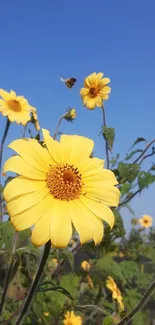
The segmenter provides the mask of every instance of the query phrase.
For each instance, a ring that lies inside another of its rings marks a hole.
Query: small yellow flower
[[[90,271],[89,270],[91,266],[89,263],[89,261],[88,263],[85,259],[81,264],[81,268],[86,271]]]
[[[103,168],[103,160],[96,158],[89,158],[95,143],[90,139],[75,135],[62,135],[59,142],[53,139],[47,130],[42,130],[46,147],[42,147],[37,140],[31,139],[20,139],[12,142],[9,147],[18,153],[5,162],[3,173],[10,171],[18,174],[18,176],[9,182],[4,189],[4,197],[7,203],[7,209],[11,222],[17,231],[21,231],[34,225],[31,238],[33,244],[37,246],[43,245],[51,239],[52,246],[62,248],[67,246],[72,236],[72,223],[79,234],[82,244],[93,239],[96,244],[100,243],[103,237],[103,220],[107,222],[112,229],[114,222],[114,216],[112,211],[109,207],[118,206],[120,195],[120,191],[115,187],[117,181],[113,172]]]
[[[117,286],[117,285],[111,276],[108,276],[108,280],[106,282],[106,286],[112,293],[112,298],[116,300],[117,300],[118,304],[119,304],[121,309],[124,310],[123,298],[119,289]]]
[[[142,216],[143,217],[139,219],[139,223],[140,223],[142,227],[147,228],[151,227],[152,225],[152,221],[153,221],[151,216],[150,216],[146,214]]]
[[[33,107],[29,105],[28,101],[22,96],[17,96],[15,92],[11,90],[10,93],[2,89],[0,89],[0,98],[1,96],[0,103],[0,111],[4,117],[5,116],[8,117],[9,121],[11,122],[15,122],[18,124],[26,125],[30,120],[31,118],[30,114],[34,112],[34,108]]]
[[[65,118],[66,120],[71,122],[76,118],[77,114],[76,113],[76,109],[72,108],[74,109],[68,109],[68,110],[64,116],[64,120]]]
[[[82,318],[80,316],[76,316],[74,312],[72,310],[71,312],[67,311],[66,315],[65,313],[65,318],[63,322],[64,325],[82,325]]]
[[[102,107],[103,103],[102,102],[103,100],[107,100],[109,97],[109,93],[111,92],[111,88],[108,86],[107,85],[110,81],[110,79],[108,78],[101,78],[103,77],[103,73],[93,73],[84,79],[84,88],[81,89],[80,92],[83,102],[84,106],[91,110],[96,108],[94,107]]]
[[[56,267],[58,266],[58,261],[55,257],[53,260],[52,258],[52,262],[51,260],[53,266]]]
[[[49,312],[44,312],[44,316],[47,317],[49,316]]]

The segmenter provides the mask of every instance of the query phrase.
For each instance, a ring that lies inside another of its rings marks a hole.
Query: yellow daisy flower
[[[82,269],[86,271],[90,271],[89,270],[91,266],[90,263],[85,260],[83,262],[82,260],[81,267]]]
[[[84,79],[84,88],[81,89],[80,92],[83,102],[84,106],[91,110],[96,108],[94,107],[102,107],[103,103],[102,102],[103,100],[107,100],[109,97],[109,93],[111,92],[111,88],[108,86],[107,85],[110,81],[110,79],[108,78],[101,78],[103,77],[103,73],[93,73]]]
[[[44,312],[44,316],[47,317],[49,316],[49,312]]]
[[[118,304],[119,304],[121,309],[124,310],[123,298],[119,289],[117,286],[117,285],[111,276],[108,276],[108,278],[106,282],[106,286],[112,293],[112,298],[116,300],[117,300]]]
[[[12,142],[9,147],[17,152],[19,155],[14,156],[7,160],[4,166],[4,173],[10,171],[20,175],[7,184],[4,190],[4,197],[7,203],[7,209],[13,225],[18,232],[34,225],[32,232],[32,244],[39,246],[45,244],[50,238],[53,247],[66,247],[71,239],[72,233],[72,223],[79,234],[81,244],[93,239],[96,245],[103,239],[103,224],[102,220],[106,221],[112,229],[114,222],[114,216],[109,206],[118,206],[120,194],[120,192],[115,186],[117,181],[113,172],[103,168],[103,160],[96,158],[89,158],[95,143],[90,139],[75,135],[62,135],[59,143],[50,136],[49,131],[43,129],[42,131],[46,148],[41,146],[36,139],[19,139]]]
[[[63,322],[64,325],[82,325],[82,320],[80,316],[76,316],[74,312],[72,310],[71,312],[67,311],[66,315],[65,313],[65,318]]]
[[[26,125],[28,121],[30,121],[31,118],[30,113],[35,113],[36,115],[36,110],[34,107],[30,106],[27,100],[22,96],[17,96],[15,92],[11,90],[10,93],[2,89],[0,89],[0,111],[4,117],[5,115],[9,120],[11,122],[15,122],[18,124]]]
[[[151,227],[152,225],[152,221],[153,221],[151,216],[150,216],[146,214],[142,216],[143,217],[139,219],[139,223],[140,223],[142,227],[147,228]]]

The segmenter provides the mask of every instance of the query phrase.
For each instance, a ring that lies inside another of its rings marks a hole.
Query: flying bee
[[[73,86],[77,80],[76,78],[71,78],[65,79],[61,77],[60,76],[60,80],[65,83],[68,88],[72,88]]]

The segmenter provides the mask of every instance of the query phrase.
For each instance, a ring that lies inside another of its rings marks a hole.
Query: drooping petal
[[[69,242],[72,235],[72,230],[71,219],[69,215],[69,202],[65,201],[59,201],[57,200],[55,204],[54,208],[52,211],[50,226],[50,230],[51,242],[54,247],[63,248],[67,246]]]
[[[91,211],[96,215],[108,223],[112,229],[114,222],[115,221],[113,213],[109,207],[100,202],[97,202],[90,198],[86,196],[81,196],[80,199],[83,204]]]
[[[8,147],[12,149],[18,153],[25,161],[33,167],[34,167],[40,171],[45,172],[47,172],[47,168],[38,154],[36,150],[35,152],[33,148],[31,145],[27,140],[23,139],[19,139],[17,140],[16,140],[11,143],[10,143]]]
[[[46,212],[52,208],[54,208],[54,201],[51,196],[49,193],[44,199],[38,202],[39,203],[15,216],[11,217],[11,222],[17,231],[21,231],[30,227],[34,225],[40,218],[44,216]]]
[[[35,205],[40,201],[49,193],[49,189],[46,186],[39,191],[34,192],[24,195],[18,197],[13,199],[7,203],[7,208],[8,212],[11,217],[22,212],[23,211],[28,209]]]
[[[54,161],[58,163],[61,163],[60,154],[60,143],[55,140],[53,140],[53,139],[50,135],[49,131],[45,129],[42,129],[42,131],[45,143],[47,147],[49,153]]]
[[[75,135],[69,136],[71,135],[62,135],[60,141],[61,149],[61,156],[65,163],[76,164],[76,165],[85,158],[90,156],[90,155],[92,152],[94,145],[94,144],[93,140],[80,136]]]
[[[8,171],[16,173],[31,179],[44,180],[46,179],[46,173],[44,173],[31,166],[20,157],[18,156],[14,156],[10,158],[9,158],[4,165],[3,170],[4,175]]]
[[[45,183],[44,181],[32,180],[20,176],[15,178],[8,183],[4,189],[3,196],[4,194],[4,198],[6,201],[7,202],[18,196],[20,196],[24,194],[31,193],[37,191],[41,191],[39,190],[45,187]]]

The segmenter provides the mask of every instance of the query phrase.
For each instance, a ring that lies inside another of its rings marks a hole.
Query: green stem
[[[129,321],[131,321],[136,314],[140,311],[145,304],[155,288],[155,280],[148,289],[141,300],[138,304],[132,311],[129,315],[125,316],[117,325],[124,325],[129,323]]]
[[[14,236],[12,252],[11,262],[9,267],[8,270],[4,285],[2,296],[0,304],[0,314],[1,316],[2,312],[6,296],[8,288],[12,273],[14,265],[15,259],[16,244],[17,242],[18,233],[16,232]]]
[[[105,138],[105,143],[106,157],[107,165],[107,169],[109,169],[109,151],[108,146],[108,142]],[[106,119],[104,106],[102,106],[102,108],[100,109],[102,109],[103,123],[103,127],[106,127]]]
[[[40,262],[36,276],[32,284],[31,288],[23,306],[23,307],[15,323],[15,325],[19,325],[21,324],[23,319],[27,313],[28,309],[29,308],[35,293],[41,277],[47,260],[48,258],[49,253],[51,248],[51,241],[49,240],[46,244],[44,250],[41,261]]]
[[[53,137],[53,139],[55,139],[57,135],[58,131],[60,125],[62,120],[63,120],[64,116],[65,115],[62,115],[59,120],[54,134]]]
[[[3,136],[1,143],[0,150],[0,183],[1,185],[1,181],[2,165],[3,149],[4,145],[8,132],[10,124],[10,122],[8,118],[7,119],[6,124]],[[2,215],[3,211],[2,204],[3,200],[2,191],[0,194],[0,212]]]

